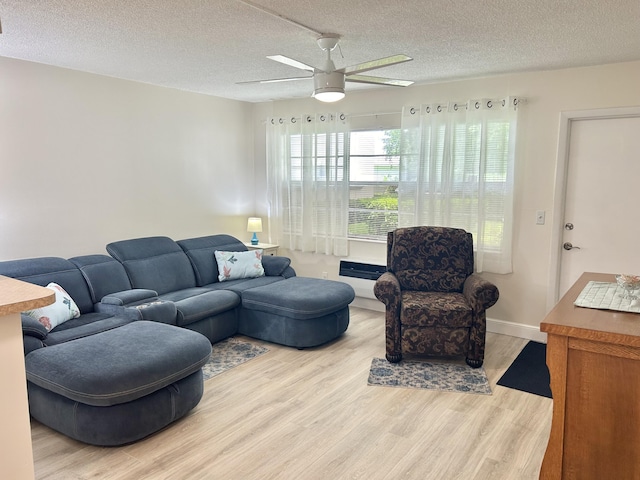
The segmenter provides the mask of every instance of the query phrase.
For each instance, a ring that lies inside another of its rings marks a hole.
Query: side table
[[[249,242],[244,242],[244,245],[250,250],[263,249],[263,255],[268,255],[272,256],[277,255],[277,251],[279,247],[277,244],[259,243],[257,245],[253,245]]]

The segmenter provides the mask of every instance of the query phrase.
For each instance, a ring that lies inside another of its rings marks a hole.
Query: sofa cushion
[[[224,234],[206,236],[181,240],[176,242],[186,254],[191,262],[196,278],[197,285],[202,286],[217,282],[218,280],[219,271],[214,253],[216,250],[223,251],[236,251],[240,252],[247,251],[247,247],[235,237]]]
[[[352,287],[345,283],[336,281],[303,277],[293,277],[285,280],[260,287],[252,288],[243,292],[242,297],[243,308],[279,315],[285,317],[302,320],[315,318],[335,312],[348,306],[356,296]]]
[[[97,406],[109,406],[132,401],[150,394],[198,371],[208,360],[211,350],[210,342],[199,333],[155,322],[137,321],[121,327],[72,342],[33,351],[25,357],[27,379],[38,386],[80,403]]]
[[[92,312],[80,316],[79,318],[70,320],[52,330],[43,341],[45,345],[49,346],[67,342],[117,328],[132,322],[132,319],[121,316],[114,316],[111,314]]]
[[[55,293],[55,300],[53,304],[23,312],[27,315],[37,320],[49,331],[61,324],[69,320],[80,316],[79,308],[69,294],[58,284],[52,282],[45,286]]]
[[[128,275],[133,288],[151,289],[160,294],[176,291],[196,286],[195,275],[188,257],[179,245],[168,237],[147,237],[120,241],[109,243],[106,248],[109,254],[117,260],[122,263]]]
[[[242,252],[215,251],[215,259],[218,266],[218,281],[222,282],[224,281],[259,277],[264,276],[265,272],[262,263],[262,248],[250,251]]]
[[[161,296],[161,300],[168,300],[174,302],[177,309],[176,325],[183,326],[190,324],[235,308],[240,305],[240,297],[236,293],[226,290],[221,290],[211,291],[204,289],[189,289],[184,291],[173,292],[169,294]]]
[[[267,285],[285,280],[285,278],[281,276],[263,276],[261,277],[251,278],[247,279],[231,280],[223,282],[218,282],[205,286],[205,288],[213,290],[229,290],[238,293],[240,296],[246,290]]]

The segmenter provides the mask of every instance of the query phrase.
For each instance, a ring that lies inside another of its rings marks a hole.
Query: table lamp
[[[256,232],[262,232],[262,222],[261,218],[257,217],[251,217],[248,219],[247,230],[249,232],[253,232],[253,235],[251,239],[251,244],[256,246],[259,242]]]

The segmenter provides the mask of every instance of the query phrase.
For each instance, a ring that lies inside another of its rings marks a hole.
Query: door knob
[[[580,249],[580,247],[574,246],[569,242],[565,242],[563,245],[563,247],[565,250]]]

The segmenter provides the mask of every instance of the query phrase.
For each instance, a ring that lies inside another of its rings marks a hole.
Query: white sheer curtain
[[[399,211],[399,226],[434,225],[462,228],[472,233],[474,240],[476,270],[498,273],[510,273],[512,268],[513,188],[517,108],[522,99],[510,97],[503,99],[483,99],[408,107],[403,108],[399,191],[398,195]]]
[[[321,114],[287,118],[268,118],[267,123],[267,189],[269,204],[269,221],[271,235],[278,244],[289,249],[340,256],[348,255],[348,214],[349,192],[348,163],[348,121],[345,114]]]

